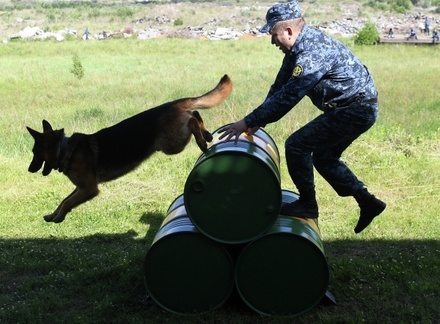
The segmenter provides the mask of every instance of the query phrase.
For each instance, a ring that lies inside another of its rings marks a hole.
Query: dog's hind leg
[[[197,119],[199,126],[200,129],[202,133],[203,138],[207,141],[205,142],[211,142],[213,139],[213,137],[211,133],[205,128],[204,123],[202,119],[200,113],[199,115],[198,111],[193,111],[193,117]]]
[[[205,127],[202,119],[200,115],[197,111],[193,111],[192,113],[192,117],[189,119],[188,123],[188,127],[194,136],[198,145],[200,149],[204,152],[207,150],[207,142],[211,142],[213,138],[211,132],[207,131]]]
[[[202,130],[199,125],[197,120],[195,118],[191,117],[188,121],[188,127],[195,138],[197,144],[202,151],[202,152],[206,152],[207,148],[207,144],[205,139],[202,133]]]

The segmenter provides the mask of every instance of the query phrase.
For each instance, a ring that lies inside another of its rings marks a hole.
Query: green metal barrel
[[[235,270],[235,280],[238,293],[249,307],[258,312],[265,315],[295,316],[305,313],[317,305],[323,298],[327,290],[329,278],[329,271],[319,230],[316,220],[291,217],[280,216],[266,234],[247,244],[238,257]],[[283,202],[289,202],[299,198],[295,193],[282,190]]]
[[[273,139],[262,129],[258,130],[253,136],[241,135],[237,144],[232,141],[219,140],[221,128],[213,133],[214,140],[206,152],[202,154],[196,162],[186,181],[184,191],[186,209],[190,218],[196,227],[204,234],[212,239],[220,242],[233,244],[248,242],[262,234],[270,228],[277,218],[281,202],[280,175],[279,170],[279,152]]]
[[[144,276],[147,292],[154,302],[167,311],[178,314],[186,314],[203,313],[214,310],[223,304],[229,297],[234,287],[234,280],[233,275],[234,263],[228,251],[223,245],[208,238],[200,233],[188,217],[183,202],[183,196],[179,196],[171,205],[164,220],[144,258]]]

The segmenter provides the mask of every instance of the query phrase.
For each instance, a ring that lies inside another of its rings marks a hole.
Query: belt
[[[324,107],[326,110],[330,110],[340,108],[345,108],[363,103],[364,104],[374,104],[378,103],[378,101],[377,97],[370,98],[366,98],[362,96],[359,96],[355,98],[347,101],[343,103],[339,104],[335,102],[330,102],[324,103]]]

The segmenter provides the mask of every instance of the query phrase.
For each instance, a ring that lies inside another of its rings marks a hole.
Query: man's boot
[[[357,191],[354,195],[354,197],[358,204],[360,208],[360,216],[357,224],[354,230],[356,234],[359,233],[367,227],[373,220],[377,216],[383,212],[386,207],[386,203],[385,203],[369,193],[366,188],[364,188]]]
[[[292,216],[306,218],[318,218],[319,214],[318,210],[318,206],[316,201],[314,189],[313,192],[300,194],[299,199],[294,201],[290,203],[285,203],[281,206],[280,213],[282,215]]]

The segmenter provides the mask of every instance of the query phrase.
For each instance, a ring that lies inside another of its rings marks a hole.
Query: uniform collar
[[[306,24],[305,23],[297,38],[293,46],[292,47],[291,52],[288,54],[291,55],[296,55],[296,54],[304,49],[304,45],[303,40],[304,36],[309,28],[310,27]]]

